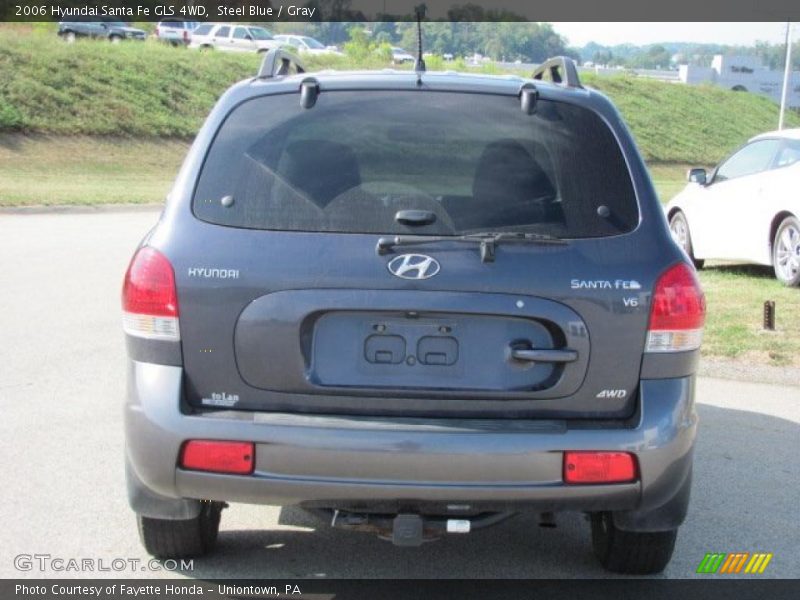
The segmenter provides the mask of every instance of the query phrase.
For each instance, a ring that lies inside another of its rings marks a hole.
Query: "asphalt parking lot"
[[[123,472],[122,397],[124,386],[124,347],[120,324],[119,294],[122,277],[133,248],[157,218],[157,212],[142,210],[54,214],[0,214],[0,419],[3,543],[0,547],[0,577],[83,576],[165,576],[163,571],[131,570],[94,572],[18,571],[14,559],[21,554],[49,554],[52,558],[103,559],[107,567],[114,558],[147,558],[139,544],[134,519],[126,503]],[[588,526],[579,514],[560,517],[557,529],[539,529],[532,518],[518,517],[496,527],[461,537],[455,536],[415,549],[396,548],[367,534],[333,531],[295,510],[236,505],[224,513],[218,551],[213,557],[194,560],[194,569],[178,575],[190,577],[355,577],[488,578],[605,576],[591,555]],[[800,569],[797,541],[800,537],[800,388],[702,378],[697,385],[701,428],[697,447],[693,496],[689,519],[680,532],[675,556],[664,576],[676,578],[691,577],[706,552],[772,552],[775,556],[762,577],[799,577]]]

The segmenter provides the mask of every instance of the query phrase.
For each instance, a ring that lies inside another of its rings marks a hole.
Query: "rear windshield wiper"
[[[495,248],[498,243],[526,243],[563,245],[568,242],[560,238],[546,234],[523,232],[484,232],[466,234],[458,236],[404,236],[382,237],[377,242],[376,251],[380,256],[388,253],[394,248],[399,246],[418,245],[446,241],[473,243],[480,244],[481,262],[495,262]]]

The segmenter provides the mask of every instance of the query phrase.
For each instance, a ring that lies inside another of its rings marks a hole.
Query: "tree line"
[[[450,54],[456,57],[472,56],[477,53],[495,60],[538,63],[552,56],[566,55],[579,60],[580,56],[577,50],[569,47],[565,38],[556,32],[549,23],[524,22],[448,22],[427,21],[422,24],[424,52],[440,55]],[[292,32],[311,36],[326,44],[342,45],[354,39],[362,40],[365,34],[372,43],[399,46],[415,54],[417,46],[417,25],[413,22],[394,22],[364,22],[272,23],[267,26],[276,32]]]

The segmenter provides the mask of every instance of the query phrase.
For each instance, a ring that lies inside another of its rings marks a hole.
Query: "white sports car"
[[[753,138],[717,166],[710,175],[702,167],[689,170],[687,187],[668,203],[666,211],[673,236],[700,269],[706,259],[732,260],[773,266],[776,277],[786,285],[795,286],[800,285],[800,128],[762,134]]]

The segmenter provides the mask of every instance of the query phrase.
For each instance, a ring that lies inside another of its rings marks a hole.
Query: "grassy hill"
[[[39,205],[97,205],[113,203],[161,203],[188,148],[188,143],[217,97],[233,82],[254,74],[260,61],[258,56],[198,52],[161,46],[156,43],[112,45],[98,41],[68,45],[57,40],[50,29],[40,32],[0,26],[0,208]],[[666,201],[685,184],[682,171],[686,164],[713,164],[753,134],[775,128],[778,108],[768,99],[706,87],[690,87],[628,77],[587,77],[584,81],[608,94],[617,103],[649,163],[650,171],[662,199]],[[779,286],[768,269],[714,266],[701,272],[710,310],[703,350],[703,354],[746,358],[749,363],[800,364],[800,330],[792,316],[800,310],[796,291]],[[778,301],[780,333],[768,336],[760,330],[761,308],[766,298]],[[325,63],[310,60],[310,67],[381,68],[386,64],[356,64],[344,59],[326,59]],[[800,126],[798,114],[791,114],[789,125]],[[447,69],[467,67],[456,62],[446,64]],[[435,60],[429,60],[429,68],[442,68]]]
[[[779,111],[777,105],[768,98],[744,92],[734,92],[710,85],[689,86],[627,76],[611,77],[592,76],[583,78],[585,82],[607,94],[616,104],[631,130],[646,160],[657,162],[674,162],[698,164],[714,164],[754,135],[777,128]],[[789,127],[800,127],[800,118],[796,112],[788,111],[786,122]]]
[[[199,52],[167,47],[154,42],[113,45],[90,41],[68,45],[58,40],[51,31],[27,33],[11,28],[0,29],[0,132],[191,138],[219,94],[232,83],[255,73],[260,57],[217,52]],[[754,134],[776,127],[778,109],[770,100],[750,94],[731,92],[709,86],[695,87],[663,83],[629,76],[609,77],[587,76],[585,82],[609,95],[622,111],[646,159],[651,162],[712,164]],[[307,61],[310,67],[371,68],[389,66],[380,64],[356,64],[346,58],[327,58]],[[788,124],[800,126],[798,115],[792,113]],[[447,68],[466,68],[460,63],[447,63]]]

